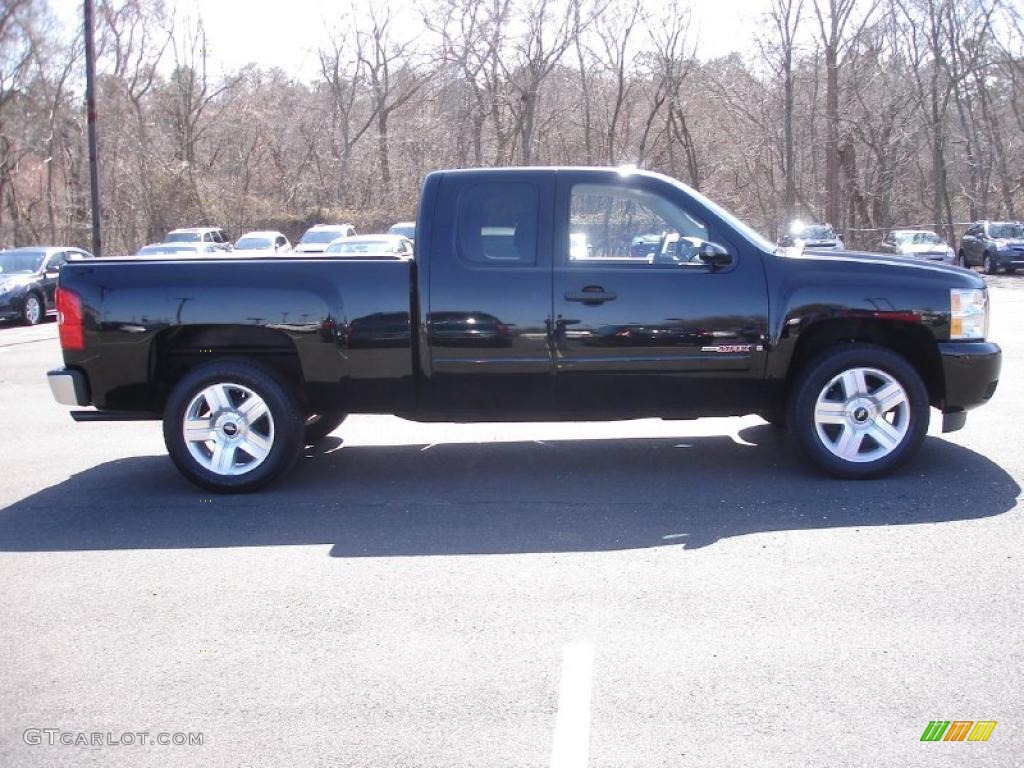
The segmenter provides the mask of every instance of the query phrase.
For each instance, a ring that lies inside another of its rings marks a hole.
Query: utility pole
[[[91,203],[92,233],[92,253],[99,258],[102,254],[101,243],[100,220],[99,177],[96,124],[95,89],[95,65],[93,0],[84,0],[84,29],[86,76],[86,96]]]

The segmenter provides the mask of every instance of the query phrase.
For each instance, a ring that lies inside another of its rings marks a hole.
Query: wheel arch
[[[162,409],[173,389],[182,378],[198,366],[217,359],[239,359],[255,363],[267,370],[289,386],[299,401],[305,403],[305,376],[297,347],[289,335],[281,330],[259,326],[210,324],[181,326],[165,329],[155,336],[151,347],[149,380],[154,384],[157,401],[153,405]]]
[[[908,361],[924,382],[931,405],[938,405],[943,401],[945,394],[944,374],[936,340],[929,330],[919,324],[901,321],[855,318],[830,318],[820,320],[801,332],[790,359],[785,378],[786,397],[792,383],[801,369],[815,359],[824,350],[837,344],[852,343],[869,343],[891,350]]]

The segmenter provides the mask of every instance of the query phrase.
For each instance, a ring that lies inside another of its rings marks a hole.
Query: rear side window
[[[463,260],[475,265],[501,267],[532,266],[537,263],[537,244],[539,205],[539,194],[535,185],[515,182],[499,183],[492,182],[473,185],[462,191],[458,212],[458,251]]]

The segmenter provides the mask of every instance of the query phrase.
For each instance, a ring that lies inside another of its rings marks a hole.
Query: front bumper
[[[20,319],[21,315],[21,300],[6,296],[0,300],[0,320],[7,320]]]
[[[993,256],[994,265],[999,268],[1005,268],[1009,267],[1016,268],[1024,268],[1024,253],[1017,251],[998,251]]]
[[[77,369],[60,368],[48,371],[47,377],[51,392],[55,400],[62,405],[81,406],[88,406],[90,402],[88,383],[84,374]]]
[[[941,342],[938,347],[944,375],[945,393],[942,405],[943,419],[943,432],[953,431],[962,427],[966,420],[966,412],[988,402],[994,394],[998,383],[1001,367],[1001,350],[998,345],[988,342],[965,342]]]

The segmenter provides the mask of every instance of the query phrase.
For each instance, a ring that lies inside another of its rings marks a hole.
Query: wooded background
[[[258,49],[250,66],[226,72],[213,66],[203,19],[184,20],[172,4],[154,0],[96,0],[97,96],[104,254],[130,253],[176,226],[221,225],[235,238],[247,229],[276,228],[295,238],[312,222],[349,221],[367,233],[413,217],[423,174],[445,167],[571,164],[634,164],[682,179],[775,238],[792,218],[829,221],[856,245],[871,246],[886,227],[910,225],[934,226],[948,238],[962,234],[959,222],[982,218],[1016,218],[1024,208],[1024,30],[1019,6],[1004,0],[765,0],[756,39],[736,42],[736,54],[707,60],[686,2],[669,0],[655,10],[640,0],[428,0],[416,11],[391,12],[380,4],[340,12],[317,56],[319,75],[314,79],[261,65]],[[0,5],[0,245],[90,244],[82,31],[63,28],[45,0],[1,0]]]

